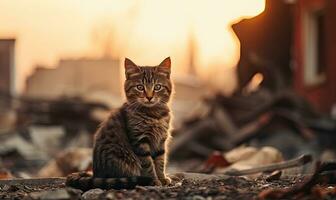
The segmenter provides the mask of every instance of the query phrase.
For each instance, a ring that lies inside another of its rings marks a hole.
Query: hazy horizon
[[[16,48],[16,66],[18,90],[22,89],[25,79],[37,64],[49,66],[56,65],[60,58],[79,57],[99,57],[103,55],[105,50],[109,48],[109,54],[117,58],[128,57],[140,64],[153,65],[170,55],[176,68],[175,73],[183,72],[188,61],[188,47],[191,35],[195,41],[197,70],[205,77],[216,71],[235,66],[239,58],[239,42],[232,32],[230,24],[245,17],[252,17],[263,11],[265,2],[261,0],[217,0],[210,3],[204,0],[195,2],[191,0],[180,1],[176,0],[170,1],[164,0],[160,1],[150,0],[139,1],[125,0],[103,0],[99,1],[81,0],[0,0],[0,38],[13,37],[17,39]]]

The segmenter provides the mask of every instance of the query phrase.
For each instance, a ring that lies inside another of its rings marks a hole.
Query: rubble
[[[15,126],[15,121],[16,113],[13,111],[12,110],[6,111],[1,110],[1,105],[0,108],[0,134],[3,134],[8,132],[14,128]],[[1,103],[1,99],[0,97],[0,101]],[[1,98],[1,93],[0,96]]]
[[[31,199],[48,200],[63,200],[70,199],[71,196],[70,195],[67,190],[62,188],[63,189],[58,189],[50,191],[36,192],[30,193],[29,196]]]
[[[44,164],[45,160],[49,159],[48,155],[30,142],[23,138],[19,135],[12,134],[7,138],[3,138],[0,148],[0,160],[4,169],[6,169],[15,175],[15,176],[21,172],[30,172],[34,173],[36,169]]]
[[[259,193],[268,188],[286,188],[299,183],[303,180],[303,177],[285,177],[281,180],[277,180],[269,182],[263,179],[259,179],[251,180],[240,177],[231,177],[223,175],[218,176],[211,174],[183,173],[170,175],[175,177],[172,185],[163,187],[153,186],[149,186],[137,187],[131,190],[106,190],[96,189],[90,190],[84,193],[78,190],[74,190],[69,188],[65,188],[64,183],[65,179],[43,179],[27,181],[18,180],[20,181],[11,180],[11,183],[0,181],[0,198],[17,198],[21,199],[24,197],[28,199],[38,198],[46,196],[55,197],[61,197],[65,199],[93,199],[97,198],[102,199],[215,199],[226,199],[230,200],[239,199],[256,199]],[[303,199],[310,200],[309,196],[305,195]]]
[[[82,195],[83,200],[97,200],[101,199],[101,195],[105,192],[101,189],[96,188],[98,189],[93,189],[86,192]]]
[[[232,95],[225,95],[220,91],[208,95],[196,104],[194,100],[205,94],[208,88],[206,84],[200,84],[192,75],[182,81],[175,78],[175,89],[182,98],[172,104],[174,117],[180,124],[172,132],[174,137],[169,148],[170,156],[167,170],[173,180],[173,185],[163,187],[147,186],[139,186],[131,190],[111,190],[93,189],[85,192],[65,187],[63,178],[74,171],[90,171],[92,166],[92,137],[99,124],[108,114],[111,108],[97,99],[105,99],[112,107],[120,102],[119,98],[100,91],[99,87],[88,88],[88,93],[81,91],[83,97],[61,97],[57,99],[36,99],[10,95],[0,90],[0,199],[186,199],[194,200],[229,199],[332,199],[336,197],[336,170],[335,163],[330,161],[336,158],[335,142],[336,138],[336,105],[332,109],[331,114],[334,118],[318,113],[308,101],[298,94],[304,94],[310,98],[310,102],[331,104],[335,97],[327,98],[329,92],[334,88],[331,76],[325,76],[325,85],[316,90],[301,85],[305,81],[301,55],[305,46],[320,46],[297,42],[301,40],[301,27],[296,28],[296,17],[301,17],[301,7],[306,3],[288,4],[281,0],[266,0],[265,11],[256,17],[241,21],[231,26],[241,42],[241,55],[237,66],[238,88]],[[330,39],[334,32],[328,22],[321,25],[327,37],[321,39]],[[76,67],[73,63],[83,62],[91,65],[90,60],[80,59],[66,61],[76,75]],[[335,4],[325,4],[325,18],[332,17],[329,13]],[[327,55],[325,74],[330,74],[331,59]],[[81,87],[80,80],[72,83],[77,86],[69,90],[69,94]],[[189,119],[182,119],[190,110],[197,111]],[[40,68],[37,74],[42,77],[43,72],[51,70]],[[312,163],[317,163],[315,171],[311,171]],[[46,85],[43,89],[47,95],[50,88]],[[293,71],[292,60],[294,60],[297,74]],[[115,84],[110,84],[112,90],[118,90]],[[328,55],[333,53],[328,45]],[[190,173],[175,173],[178,171],[187,171]],[[293,6],[298,11],[292,12]]]
[[[46,179],[18,179],[4,180],[0,180],[0,199],[21,199],[25,198],[30,199],[32,199],[27,196],[31,193],[36,192],[40,192],[51,191],[57,189],[64,188],[64,179],[56,178],[48,178]]]
[[[80,171],[87,171],[91,169],[92,167],[92,149],[90,148],[72,148],[62,152],[55,158],[51,160],[37,173],[37,177],[64,177],[68,175],[69,174]]]
[[[263,147],[255,152],[255,153],[250,155],[249,157],[243,158],[240,159],[233,163],[226,169],[225,170],[226,172],[233,171],[240,171],[263,166],[281,162],[283,161],[283,157],[281,151],[280,153],[277,149],[270,147]],[[221,170],[216,170],[217,173],[224,172]]]
[[[187,119],[179,129],[175,129],[173,133],[174,138],[170,149],[171,161],[182,162],[186,159],[197,159],[201,162],[209,157],[214,151],[227,152],[242,144],[259,148],[266,146],[271,146],[277,149],[282,153],[284,158],[289,159],[296,157],[303,154],[312,154],[319,157],[324,150],[335,152],[335,148],[330,144],[336,137],[335,133],[336,129],[332,124],[336,124],[332,119],[324,119],[325,123],[319,123],[321,116],[314,111],[305,100],[300,97],[293,92],[288,90],[273,94],[266,89],[262,88],[248,95],[239,94],[229,97],[219,94],[209,97],[204,100],[204,104],[209,108],[206,114],[196,115],[193,118]],[[318,129],[317,124],[321,125]],[[195,168],[192,165],[190,169]]]
[[[75,170],[89,168],[92,159],[91,156],[91,148],[74,148],[80,146],[88,146],[92,141],[91,136],[85,133],[79,135],[79,137],[67,142],[72,145],[64,146],[64,133],[61,128],[45,126],[42,128],[31,128],[29,133],[25,135],[30,137],[28,139],[18,134],[11,134],[6,138],[3,139],[0,148],[0,153],[2,165],[5,169],[10,169],[16,175],[26,173],[30,174],[33,176],[45,177],[56,176],[64,176]],[[56,163],[61,163],[59,167]],[[60,171],[60,166],[64,167]],[[46,167],[42,170],[39,170],[43,167]],[[67,168],[72,170],[64,170]]]
[[[292,55],[294,45],[300,53],[303,47],[295,42],[301,39],[297,37],[296,31],[300,31],[300,27],[296,30],[293,25],[297,25],[296,17],[302,15],[292,8],[299,8],[307,3],[289,3],[285,1],[280,1],[267,0],[265,10],[258,16],[240,21],[232,25],[233,30],[241,42],[240,57],[237,67],[238,89],[231,95],[224,95],[219,92],[203,99],[203,110],[188,119],[173,132],[174,138],[171,145],[171,161],[178,163],[191,159],[197,163],[183,169],[192,171],[211,155],[215,151],[223,153],[231,150],[242,144],[259,148],[266,146],[271,146],[279,150],[283,155],[284,159],[290,159],[305,154],[311,154],[318,159],[324,151],[329,151],[328,155],[333,155],[336,150],[333,144],[336,139],[336,121],[317,112],[311,104],[312,98],[321,93],[314,91],[309,101],[298,94],[311,94],[303,90],[311,90],[305,86],[297,89],[297,84],[301,82],[302,65],[300,72],[293,71],[292,60],[299,60],[303,58]],[[323,100],[329,98],[325,96],[315,98]],[[216,160],[224,165],[226,161]],[[333,98],[331,94],[330,101]]]
[[[201,171],[207,173],[225,173],[229,171],[236,171],[253,168],[283,161],[283,157],[281,152],[276,149],[272,147],[265,147],[258,149],[254,147],[250,147],[240,146],[228,152],[221,154],[220,152],[216,152],[210,156],[208,160],[205,162],[204,167]]]
[[[61,150],[62,143],[62,139],[65,135],[65,133],[62,126],[31,126],[28,128],[29,134],[29,136],[32,143],[38,150],[44,152],[48,155],[54,155],[60,148]]]
[[[174,198],[193,199],[245,199],[257,198],[264,191],[296,185],[302,182],[307,176],[302,168],[296,173],[287,173],[281,164],[291,162],[286,160],[311,151],[316,154],[324,151],[324,159],[330,159],[335,151],[329,140],[335,127],[329,120],[324,120],[306,105],[305,101],[289,90],[284,91],[274,94],[263,87],[248,94],[236,94],[230,97],[225,96],[219,93],[204,99],[201,113],[185,121],[180,128],[174,130],[170,152],[171,156],[167,171],[173,173],[177,171],[185,170],[205,173],[184,173],[171,175],[174,185],[167,187],[137,187],[133,190],[91,190],[84,193],[70,188],[64,189],[64,179],[52,182],[57,179],[28,179],[32,177],[63,177],[72,172],[91,170],[91,148],[68,148],[82,146],[87,147],[92,145],[92,133],[88,131],[93,127],[93,121],[97,125],[102,114],[95,109],[88,111],[78,112],[86,116],[78,121],[67,118],[63,119],[62,115],[69,112],[76,112],[72,109],[64,111],[55,111],[52,105],[63,105],[53,102],[47,103],[34,113],[21,112],[19,119],[25,126],[18,126],[18,131],[11,134],[4,134],[0,151],[1,159],[5,169],[14,169],[13,175],[9,174],[3,178],[24,177],[28,178],[8,181],[3,187],[0,180],[0,198],[14,197],[35,199],[50,196],[68,199],[93,199],[116,199],[131,198],[135,199],[152,198],[170,199]],[[240,177],[232,177],[226,176],[231,168],[246,173],[244,170],[256,170],[263,173],[254,174],[247,179]],[[313,186],[310,194],[316,194],[320,196],[333,195],[333,184],[320,188]],[[28,110],[37,105],[35,103],[24,105]],[[78,102],[69,103],[67,107],[76,106]],[[274,167],[270,171],[263,168]],[[181,164],[174,169],[176,163]],[[90,118],[91,114],[96,117]]]
[[[63,98],[52,100],[42,99],[20,98],[20,105],[17,110],[17,121],[16,125],[22,132],[27,126],[34,125],[62,126],[65,131],[67,136],[73,136],[78,134],[81,130],[85,130],[89,133],[93,133],[98,125],[101,122],[101,118],[97,118],[97,114],[98,110],[108,111],[111,109],[103,103],[93,102],[87,102],[82,99],[78,97],[72,98]]]
[[[7,139],[3,139],[2,144],[0,148],[0,156],[1,154],[3,159],[5,154],[11,152],[16,151],[26,159],[32,160],[35,159],[44,159],[48,156],[47,155],[46,153],[41,151],[38,147],[31,143],[26,140],[20,136],[18,135],[13,135]]]
[[[52,175],[57,176],[64,176],[68,173],[56,173],[59,168],[55,167],[51,170],[54,161],[51,161],[70,148],[83,147],[92,147],[93,134],[101,120],[103,114],[109,112],[109,108],[101,103],[97,103],[87,102],[79,98],[63,98],[54,100],[38,99],[32,99],[20,97],[15,97],[16,105],[16,112],[11,128],[4,132],[0,123],[0,137],[1,141],[0,150],[0,160],[2,167],[13,174],[13,177],[34,177],[39,176],[44,177]],[[50,160],[49,169],[46,174],[37,174]],[[82,164],[86,166],[90,165],[91,156],[87,154],[88,159],[85,159]],[[71,157],[70,154],[64,157]],[[86,168],[82,166],[79,169]],[[64,164],[72,164],[68,162]]]
[[[331,190],[328,192],[325,186],[327,184],[336,184],[336,176],[335,172],[336,168],[336,162],[328,162],[322,163],[318,162],[316,163],[315,172],[310,177],[306,177],[306,179],[301,182],[296,184],[291,187],[278,189],[267,189],[258,194],[258,198],[262,200],[267,199],[279,199],[290,198],[297,199],[305,195],[312,195],[313,198],[318,198],[322,199],[327,198],[329,194],[335,197],[334,186],[331,186]],[[325,187],[316,186],[319,184]],[[329,172],[331,173],[323,174],[325,172]]]
[[[5,179],[12,179],[14,177],[11,173],[10,171],[5,168],[1,166],[0,167],[0,180]]]

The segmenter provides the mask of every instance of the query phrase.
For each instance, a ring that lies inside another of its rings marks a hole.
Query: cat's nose
[[[149,96],[145,97],[147,98],[149,102],[150,102],[153,97],[154,96]]]

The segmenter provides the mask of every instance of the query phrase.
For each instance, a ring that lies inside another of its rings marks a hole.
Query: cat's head
[[[127,100],[130,104],[134,104],[148,107],[164,105],[167,104],[170,98],[172,90],[172,84],[170,79],[171,65],[171,61],[169,57],[164,60],[158,65],[153,67],[143,66],[139,66],[135,64],[130,59],[126,58],[124,63],[125,69],[126,78],[124,88]]]

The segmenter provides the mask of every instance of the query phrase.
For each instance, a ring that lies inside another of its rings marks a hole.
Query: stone
[[[93,189],[89,190],[82,195],[82,199],[85,200],[99,200],[101,196],[104,192],[102,189],[96,188],[97,189]]]
[[[63,188],[63,189],[52,190],[40,192],[34,192],[28,195],[33,199],[48,200],[67,200],[71,198],[71,197],[67,190]]]

